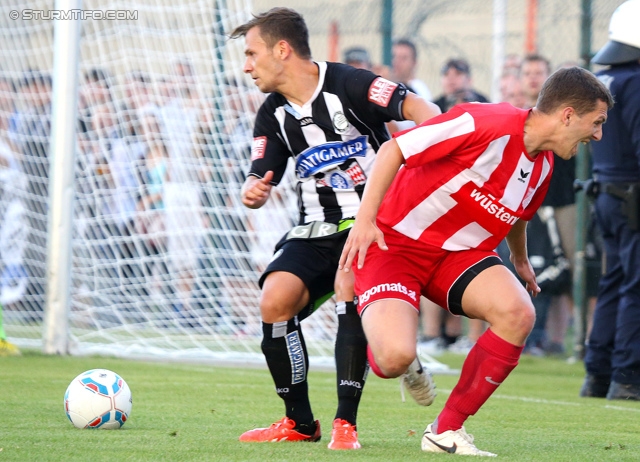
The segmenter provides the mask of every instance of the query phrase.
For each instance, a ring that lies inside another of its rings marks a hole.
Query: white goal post
[[[0,19],[0,26],[9,31],[0,52],[0,215],[0,293],[6,328],[12,341],[25,348],[42,348],[48,353],[83,355],[97,354],[124,357],[262,364],[258,277],[269,261],[274,244],[296,220],[296,203],[286,181],[276,189],[268,205],[258,210],[245,209],[238,196],[249,162],[253,116],[264,97],[243,74],[243,40],[229,40],[226,34],[251,16],[250,0],[135,0],[75,0],[56,2],[55,10],[125,11],[121,19],[52,20],[43,13],[37,18]],[[336,325],[332,300],[302,323],[312,365],[332,367]],[[11,1],[13,10],[50,11],[51,3],[45,0]],[[435,370],[444,367],[433,361]]]

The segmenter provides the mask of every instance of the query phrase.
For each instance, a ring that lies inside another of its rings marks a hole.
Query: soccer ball
[[[93,369],[85,372],[74,378],[65,392],[64,403],[66,415],[75,427],[82,428],[118,429],[125,423],[131,413],[132,403],[132,395],[127,383],[117,374],[109,370],[103,369]]]

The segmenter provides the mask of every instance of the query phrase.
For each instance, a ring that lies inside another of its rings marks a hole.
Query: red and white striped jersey
[[[394,135],[405,159],[406,163],[399,171],[384,199],[378,215],[378,221],[411,238],[451,251],[473,249],[494,250],[518,219],[529,221],[544,199],[553,167],[553,152],[543,151],[533,158],[527,153],[524,144],[524,127],[529,111],[515,108],[507,103],[493,104],[469,103],[456,106],[446,113],[431,119],[420,125]]]

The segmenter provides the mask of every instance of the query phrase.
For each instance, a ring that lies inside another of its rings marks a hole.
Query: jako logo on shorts
[[[398,292],[409,296],[412,300],[416,301],[416,295],[415,291],[409,290],[403,285],[400,283],[384,283],[373,287],[366,291],[361,295],[360,295],[358,300],[360,304],[367,303],[371,296],[383,292]]]
[[[302,383],[306,377],[306,368],[304,356],[299,336],[297,330],[286,335],[286,343],[292,367],[292,384]]]

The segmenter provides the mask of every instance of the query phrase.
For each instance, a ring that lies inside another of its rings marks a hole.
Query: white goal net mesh
[[[125,20],[84,19],[81,26],[75,194],[73,211],[70,325],[72,353],[81,354],[101,353],[130,357],[150,356],[238,361],[262,361],[258,277],[268,262],[275,243],[293,223],[296,208],[286,184],[279,186],[268,205],[257,211],[244,208],[240,202],[240,188],[249,164],[253,116],[263,97],[242,74],[244,40],[228,40],[227,33],[251,16],[249,0],[164,0],[110,1],[84,0],[84,10],[124,11]],[[0,294],[8,333],[19,345],[40,347],[46,284],[49,140],[51,120],[51,82],[54,21],[46,17],[54,2],[13,0],[2,10],[44,10],[40,17],[10,19],[4,13],[0,20],[2,35],[0,79],[0,146],[2,289]],[[330,302],[303,323],[310,354],[316,360],[332,361],[336,317]]]

